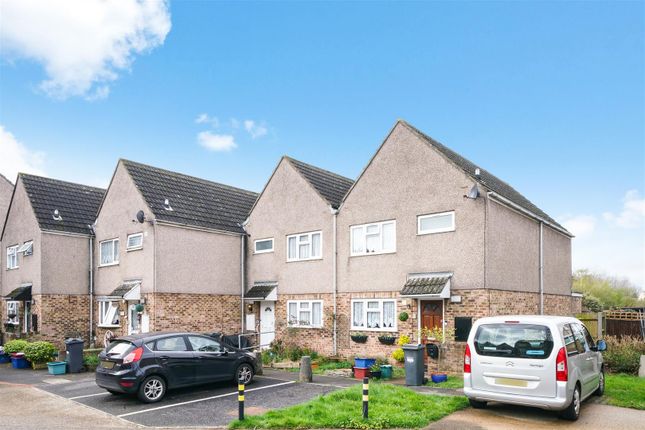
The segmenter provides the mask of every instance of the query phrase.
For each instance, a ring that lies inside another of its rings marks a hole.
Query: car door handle
[[[586,358],[586,362],[587,361],[595,360],[595,357],[588,357],[590,358]]]
[[[162,357],[158,357],[162,360],[167,360],[171,358],[168,356],[160,356]]]

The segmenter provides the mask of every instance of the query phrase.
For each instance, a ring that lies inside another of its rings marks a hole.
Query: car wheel
[[[155,375],[153,375],[146,378],[140,385],[138,390],[137,395],[140,400],[145,403],[153,403],[158,401],[162,399],[166,392],[166,383],[164,379]]]
[[[469,399],[469,402],[472,407],[476,409],[482,409],[486,407],[487,403],[488,402],[482,401],[478,401],[473,399]]]
[[[580,413],[581,403],[580,386],[576,385],[573,395],[572,401],[566,409],[561,412],[560,416],[565,419],[572,421],[578,420]]]
[[[235,374],[236,382],[243,381],[245,385],[246,385],[252,382],[254,374],[253,367],[246,363],[242,363],[237,369]]]
[[[601,396],[604,394],[605,386],[605,379],[604,370],[601,370],[600,374],[599,375],[599,385],[597,389],[595,390],[594,394],[597,396]]]

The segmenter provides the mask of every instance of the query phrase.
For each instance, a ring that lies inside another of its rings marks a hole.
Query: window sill
[[[274,253],[274,250],[269,250],[271,251],[255,251],[254,250],[253,255],[262,254]]]
[[[425,232],[417,232],[417,236],[423,236],[428,235],[445,233],[454,232],[457,230],[455,229],[451,229],[449,230],[441,230]]]
[[[141,247],[126,248],[126,252],[136,251],[140,250],[144,250],[143,249],[142,245]]]
[[[118,325],[102,325],[98,324],[97,327],[102,328],[119,328],[122,326]]]
[[[377,255],[381,255],[396,254],[396,250],[392,251],[380,252],[375,252],[356,254],[350,254],[350,257],[360,257]]]
[[[398,332],[397,328],[395,327],[389,328],[373,328],[355,327],[351,327],[350,329],[351,331],[360,332],[387,332],[394,333]]]
[[[119,262],[117,262],[115,263],[103,264],[98,266],[99,268],[115,266],[119,265]]]
[[[317,257],[317,258],[300,259],[288,260],[285,262],[289,263],[300,262],[315,261],[319,261],[324,259],[321,257]]]
[[[9,268],[9,266],[6,270],[8,271],[15,270],[19,269],[19,267],[13,267]]]
[[[289,325],[286,327],[290,328],[301,329],[315,329],[320,330],[318,329],[323,329],[323,326],[315,326],[293,325]]]

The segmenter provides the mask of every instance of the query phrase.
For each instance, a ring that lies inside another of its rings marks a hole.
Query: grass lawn
[[[604,397],[606,402],[611,405],[642,410],[645,410],[645,378],[640,378],[636,376],[623,374],[606,374],[606,380]]]
[[[317,367],[312,369],[313,374],[323,374],[326,370],[347,369],[352,369],[352,364],[347,361],[341,361],[339,362],[328,362],[320,363]],[[293,367],[295,368],[291,368],[283,369],[292,372],[299,372],[301,368],[297,367]]]
[[[234,421],[228,426],[232,428],[346,428],[369,429],[394,428],[417,428],[426,426],[429,422],[437,420],[467,406],[469,401],[464,397],[454,397],[423,395],[403,387],[374,382],[370,386],[369,420],[362,420],[362,385],[358,384],[352,387],[321,396],[302,404],[268,412],[262,415],[248,417],[243,421]]]

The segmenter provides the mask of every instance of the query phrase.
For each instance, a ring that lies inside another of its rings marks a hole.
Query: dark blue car
[[[141,401],[147,403],[157,402],[162,399],[168,389],[221,381],[237,381],[241,379],[247,384],[251,382],[255,374],[261,373],[261,363],[253,354],[222,343],[212,336],[194,333],[180,333],[158,332],[119,337],[113,340],[108,347],[99,354],[100,363],[96,370],[96,384],[113,394],[136,394]]]

